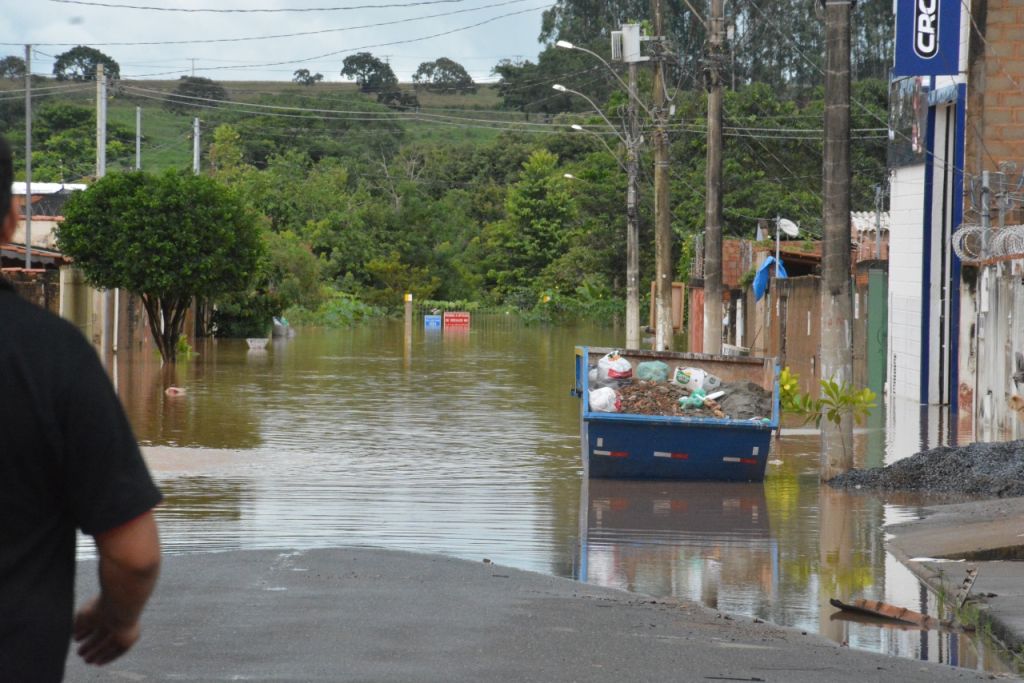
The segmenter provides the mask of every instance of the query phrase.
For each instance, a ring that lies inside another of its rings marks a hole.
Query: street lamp
[[[623,80],[609,63],[602,57],[598,53],[565,40],[559,40],[554,44],[559,48],[582,51],[598,59],[611,73],[626,91],[631,100],[638,104],[649,116],[653,116],[652,112],[646,107],[643,101],[636,96],[633,89]],[[560,88],[555,86],[556,90]]]
[[[589,130],[578,124],[571,124],[571,130],[589,133],[597,136],[608,151],[627,175],[627,220],[626,233],[627,241],[626,296],[626,347],[636,349],[640,348],[639,307],[639,224],[637,204],[638,164],[638,149],[641,138],[632,124],[627,130],[625,136],[619,134],[618,130],[590,98],[561,84],[555,84],[551,87],[556,91],[575,94],[586,100],[625,146],[627,151],[627,162],[624,166],[617,155],[599,133]],[[635,121],[635,116],[631,116],[631,121]]]

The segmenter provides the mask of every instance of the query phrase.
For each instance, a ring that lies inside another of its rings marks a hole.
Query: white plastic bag
[[[707,373],[703,370],[699,368],[678,366],[674,369],[672,376],[672,383],[680,386],[690,393],[697,389],[703,389]]]
[[[595,412],[619,412],[621,405],[620,399],[615,390],[610,387],[603,387],[590,392],[589,395],[589,401],[590,409]]]
[[[616,350],[599,359],[598,364],[598,376],[600,380],[612,380],[631,379],[633,371],[630,362],[626,359],[620,356]]]

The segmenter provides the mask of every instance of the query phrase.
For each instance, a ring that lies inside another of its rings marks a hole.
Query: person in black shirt
[[[160,561],[159,539],[152,510],[162,499],[152,480],[118,399],[93,349],[73,325],[18,297],[9,283],[0,275],[0,681],[61,681],[71,636],[79,643],[78,653],[86,662],[102,666],[128,651],[140,636],[139,617],[157,581]],[[74,613],[76,530],[94,536],[98,554],[99,594]],[[0,243],[10,240],[18,219],[11,197],[13,174],[10,148],[0,136]]]

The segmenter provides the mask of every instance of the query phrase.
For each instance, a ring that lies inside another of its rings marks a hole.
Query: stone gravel
[[[829,481],[830,486],[846,489],[864,488],[962,494],[980,497],[1007,497],[1024,496],[1024,440],[993,443],[978,443],[957,447],[940,447],[920,452],[883,468],[852,470]]]

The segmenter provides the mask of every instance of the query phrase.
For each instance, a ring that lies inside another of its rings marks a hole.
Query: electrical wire
[[[407,44],[438,38],[469,30],[506,18],[546,9],[549,5],[542,5],[526,9],[510,12],[486,19],[476,23],[455,28],[429,35],[338,50],[304,58],[261,63],[252,63],[240,66],[202,67],[196,70],[207,71],[248,68],[259,68],[304,63],[335,56],[376,48]],[[131,78],[142,78],[178,74],[177,70],[157,73],[126,75]]]
[[[458,3],[466,0],[420,0],[409,2],[366,5],[358,5],[327,7],[286,8],[198,8],[168,7],[122,4],[109,3],[84,0],[49,0],[54,3],[117,9],[123,9],[180,13],[224,13],[241,14],[264,13],[298,13],[344,11],[417,6]]]
[[[229,38],[198,39],[159,41],[138,41],[96,42],[90,43],[90,47],[158,46],[171,45],[216,44],[272,40],[343,32],[396,25],[450,16],[526,2],[527,0],[502,0],[504,1],[486,5],[432,14],[373,23],[369,24],[291,33]],[[39,42],[40,45],[63,47],[77,45],[80,43],[53,43]]]

